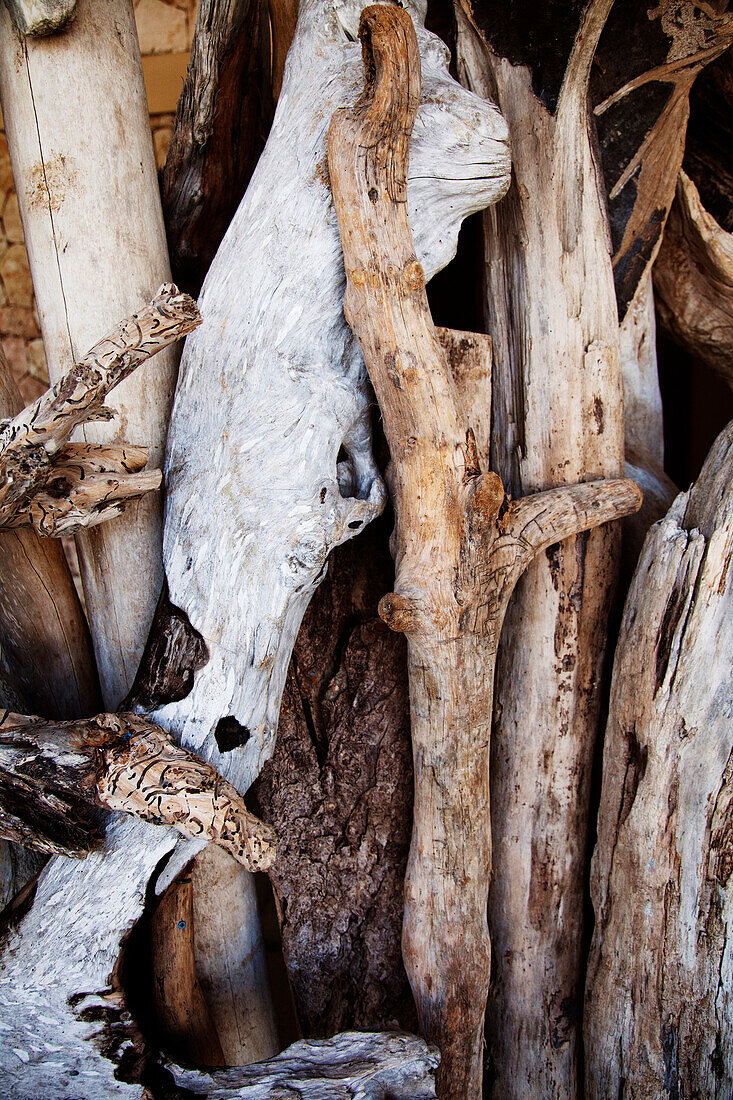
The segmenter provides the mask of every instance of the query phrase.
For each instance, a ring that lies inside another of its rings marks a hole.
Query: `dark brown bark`
[[[263,817],[280,822],[279,857],[270,875],[279,905],[284,953],[301,1026],[306,1036],[320,1036],[350,1028],[415,1027],[415,1012],[400,953],[404,877],[412,820],[412,778],[405,643],[383,625],[376,612],[379,600],[394,584],[394,570],[387,547],[391,518],[374,522],[358,540],[335,549],[327,576],[308,609],[295,648],[283,699],[275,753],[254,787]]]
[[[239,204],[263,146],[272,115],[269,69],[269,40],[267,3],[262,0],[202,0],[199,8],[187,77],[178,104],[174,131],[161,181],[161,188],[172,270],[182,287],[196,296],[211,262]]]

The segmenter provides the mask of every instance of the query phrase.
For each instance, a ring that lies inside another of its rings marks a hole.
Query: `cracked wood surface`
[[[495,472],[481,473],[477,447],[429,313],[423,272],[415,254],[405,201],[409,139],[420,97],[420,61],[412,21],[401,9],[377,5],[363,11],[360,27],[365,67],[365,90],[355,106],[335,113],[329,133],[329,167],[348,275],[344,311],[358,338],[381,410],[392,460],[391,486],[395,505],[396,590],[380,601],[380,614],[391,628],[407,634],[415,782],[414,826],[407,874],[403,952],[423,1032],[442,1049],[436,1090],[441,1098],[472,1100],[482,1091],[483,1020],[490,973],[490,947],[485,917],[492,855],[489,804],[489,753],[495,660],[501,626],[511,592],[530,559],[560,539],[636,510],[642,498],[633,482],[608,481],[555,489],[510,503]]]
[[[20,37],[5,6],[0,4],[0,96],[50,379],[55,384],[103,334],[112,320],[133,314],[170,275],[162,213],[132,0],[100,4],[93,0],[77,0],[75,18],[61,33],[42,38]],[[128,690],[138,666],[162,582],[162,502],[159,494],[148,493],[122,516],[76,536],[88,614],[105,706],[114,710]],[[172,346],[161,353],[153,367],[136,372],[116,389],[111,404],[118,416],[111,424],[96,423],[82,428],[83,442],[116,445],[121,439],[148,448],[151,467],[162,467],[165,432],[173,395],[178,351]]]
[[[191,331],[201,322],[195,302],[169,284],[163,286],[148,305],[121,323],[32,404],[0,426],[0,528],[31,523],[39,535],[61,536],[121,515],[130,504],[160,485],[162,474],[158,469],[142,472],[148,457],[148,449],[122,444],[112,446],[68,443],[75,429],[93,420],[110,419],[114,413],[103,403],[111,391],[128,377],[139,365]]]
[[[730,888],[733,746],[733,424],[719,436],[693,489],[679,496],[667,515],[649,534],[627,599],[616,654],[604,750],[598,839],[592,863],[591,892],[596,921],[588,968],[585,1016],[586,1090],[590,1098],[622,1096],[631,1100],[651,1100],[660,1096],[726,1096],[733,1086],[733,1017],[730,940],[733,898]]]

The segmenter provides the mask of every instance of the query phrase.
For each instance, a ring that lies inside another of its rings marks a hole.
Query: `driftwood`
[[[605,744],[598,836],[592,871],[592,896],[596,920],[588,970],[585,1021],[586,1085],[588,1097],[725,1096],[733,1080],[732,984],[728,930],[731,918],[731,802],[733,639],[733,424],[718,438],[693,489],[678,497],[668,515],[650,532],[628,596],[616,654]]]
[[[344,313],[357,334],[382,412],[392,459],[392,486],[395,503],[396,591],[381,600],[380,613],[389,626],[407,635],[415,783],[414,829],[407,875],[403,950],[423,1032],[442,1049],[437,1088],[440,1096],[466,1099],[481,1096],[484,1010],[491,966],[485,914],[491,863],[488,772],[494,665],[503,618],[513,587],[532,557],[562,538],[632,512],[640,505],[640,493],[632,482],[589,483],[508,502],[497,474],[481,474],[475,439],[463,412],[447,361],[430,320],[423,270],[416,257],[407,215],[406,187],[408,143],[420,98],[420,60],[412,22],[400,9],[377,5],[363,12],[361,26],[366,75],[365,92],[355,107],[336,113],[329,134],[329,166],[348,276]]]
[[[110,419],[113,414],[104,405],[107,395],[142,363],[194,329],[201,321],[194,301],[169,284],[162,287],[150,304],[120,324],[41,397],[0,427],[0,528],[31,523],[39,535],[54,536],[65,535],[120,515],[129,504],[160,485],[162,474],[156,470],[140,473],[148,458],[147,448],[124,445],[69,444],[73,430],[95,419]]]
[[[328,0],[308,0],[302,7],[272,131],[245,196],[207,276],[200,301],[204,324],[186,342],[168,438],[166,519],[164,549],[169,604],[155,631],[165,640],[172,622],[191,644],[182,646],[175,692],[167,691],[165,669],[176,666],[177,646],[170,646],[164,663],[144,660],[140,683],[155,717],[245,790],[271,754],[285,677],[297,629],[333,546],[353,536],[383,508],[385,492],[370,451],[369,410],[363,362],[342,313],[343,269],[325,162],[325,132],[333,110],[359,88],[358,47],[353,43],[359,11],[339,7],[337,16]],[[413,180],[410,186],[418,251],[430,275],[452,257],[462,217],[501,195],[509,175],[504,126],[496,110],[460,88],[448,75],[445,48],[422,27],[422,12],[416,11],[425,69],[425,99],[411,153]],[[150,653],[165,651],[152,637]]]
[[[75,18],[60,35],[20,39],[6,8],[0,5],[0,96],[50,378],[55,384],[103,334],[112,319],[128,316],[143,305],[154,288],[171,279],[132,0],[115,0],[101,5],[92,0],[77,0]],[[159,494],[148,493],[121,517],[77,535],[81,573],[105,706],[114,710],[130,687],[138,666],[162,582],[161,552],[162,504]],[[123,439],[148,448],[152,468],[160,468],[178,355],[173,346],[161,353],[153,370],[137,372],[115,391],[112,404],[118,418],[110,424],[94,423],[83,428],[84,442],[114,445]]]
[[[2,788],[0,835],[52,854],[83,856],[101,836],[98,807],[132,813],[146,821],[171,826],[187,837],[204,837],[219,844],[250,871],[267,869],[275,858],[275,830],[257,821],[247,810],[240,794],[202,760],[179,746],[160,728],[135,714],[103,714],[87,720],[53,723],[6,712],[0,725],[0,784]]]
[[[678,181],[676,200],[669,217],[662,246],[654,268],[654,279],[661,322],[674,340],[717,372],[733,387],[733,234],[726,232],[704,208],[695,184],[683,171]]]
[[[258,157],[272,117],[267,82],[267,14],[265,0],[203,0],[199,5],[186,80],[178,102],[174,129],[160,183],[173,276],[188,292],[196,294],[242,197]]]
[[[67,26],[75,17],[77,0],[5,0],[6,5],[20,34],[31,36],[44,36],[55,33]]]

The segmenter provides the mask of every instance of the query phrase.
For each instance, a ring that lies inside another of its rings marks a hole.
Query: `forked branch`
[[[146,448],[123,445],[70,444],[72,432],[87,421],[112,418],[104,403],[107,394],[144,361],[197,327],[201,319],[195,302],[167,283],[147,306],[120,324],[50,389],[1,428],[0,435],[0,528],[31,524],[40,535],[59,536],[116,516],[132,501],[159,486],[162,474],[157,470],[143,471],[148,457]]]
[[[490,971],[490,951],[486,915],[491,859],[489,803],[489,750],[496,651],[505,611],[514,585],[533,555],[554,542],[637,510],[642,496],[631,481],[598,482],[549,491],[511,503],[496,473],[481,474],[475,441],[429,313],[423,272],[415,253],[405,202],[408,146],[420,94],[420,62],[412,20],[401,7],[378,5],[364,10],[360,27],[366,75],[365,91],[355,106],[335,113],[329,133],[329,166],[347,273],[345,314],[357,336],[381,410],[392,459],[396,550],[396,591],[383,599],[379,610],[388,625],[407,634],[415,776],[414,829],[407,877],[403,951],[424,1034],[442,1048],[437,1093],[445,1100],[476,1100],[481,1096],[483,1021]]]

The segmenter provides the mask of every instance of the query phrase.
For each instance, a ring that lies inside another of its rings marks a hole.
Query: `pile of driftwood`
[[[589,1],[548,6],[480,0],[436,6],[432,19],[450,25],[456,68],[418,0],[365,6],[361,1],[201,0],[192,56],[161,188],[156,177],[131,0],[8,0],[0,10],[0,93],[52,386],[24,410],[6,364],[0,360],[0,832],[3,842],[0,962],[0,1092],[12,1098],[194,1097],[634,1097],[726,1095],[733,1085],[730,920],[733,829],[733,424],[718,437],[692,490],[679,494],[665,473],[653,303],[676,342],[733,379],[733,174],[720,167],[714,219],[697,187],[707,145],[684,140],[693,80],[707,65],[717,131],[731,126],[733,17],[722,3]],[[481,293],[489,335],[434,326],[425,283],[454,257],[462,220],[481,211]],[[269,874],[285,968],[277,980],[262,925],[264,870]],[[85,608],[58,539],[74,536]]]

